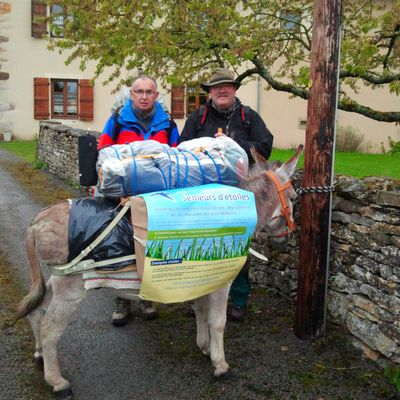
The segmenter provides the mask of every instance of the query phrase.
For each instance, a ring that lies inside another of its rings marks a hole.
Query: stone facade
[[[329,285],[327,306],[329,319],[347,328],[353,338],[355,346],[359,348],[370,358],[383,361],[389,359],[400,364],[400,181],[382,178],[366,178],[361,180],[344,176],[336,176],[335,181],[335,191],[333,199]],[[269,258],[268,264],[254,258],[251,273],[252,282],[263,287],[272,287],[293,298],[297,295],[298,241],[299,228],[290,239],[287,252],[274,251],[267,244],[268,240],[263,233],[259,234],[251,247]],[[77,137],[88,132],[50,123],[42,123],[39,138],[38,155],[48,166],[50,171],[62,178],[76,182],[79,181],[77,154]],[[301,176],[296,176],[294,180],[295,187],[300,186]],[[299,227],[301,217],[298,209],[295,216]]]

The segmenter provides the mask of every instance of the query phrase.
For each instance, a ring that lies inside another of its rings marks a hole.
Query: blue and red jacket
[[[138,121],[136,116],[133,111],[132,106],[132,101],[130,98],[125,104],[121,110],[117,120],[120,127],[116,141],[113,139],[115,120],[114,114],[107,121],[99,140],[98,149],[115,144],[125,144],[137,141],[150,140],[155,140],[161,143],[167,144],[172,147],[176,147],[179,136],[178,129],[175,123],[164,110],[160,103],[155,102],[156,111],[147,132],[144,128]]]

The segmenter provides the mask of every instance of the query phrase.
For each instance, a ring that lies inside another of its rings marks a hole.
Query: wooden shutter
[[[49,118],[49,78],[34,78],[34,118],[40,120]]]
[[[173,118],[176,119],[181,119],[185,117],[184,102],[184,97],[185,87],[183,86],[173,86],[171,92],[171,113]]]
[[[79,83],[79,119],[83,121],[89,121],[93,120],[93,86],[89,80],[80,80]]]
[[[46,17],[47,13],[47,7],[46,3],[42,0],[31,0],[31,35],[34,37],[40,37],[47,34],[47,22],[38,22],[36,18]]]

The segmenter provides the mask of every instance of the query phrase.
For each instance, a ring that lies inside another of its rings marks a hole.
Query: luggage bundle
[[[136,142],[124,145],[114,145],[100,150],[98,154],[97,169],[99,178],[98,183],[99,191],[105,196],[111,198],[117,198],[130,196],[162,190],[197,186],[212,183],[216,183],[234,186],[248,173],[248,158],[246,153],[238,144],[228,137],[222,137],[216,138],[204,137],[181,143],[177,148],[172,148],[167,145],[152,140]]]

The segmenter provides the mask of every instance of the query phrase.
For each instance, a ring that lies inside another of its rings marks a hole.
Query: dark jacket
[[[179,139],[179,143],[196,138],[203,137],[213,137],[219,128],[222,128],[223,133],[235,140],[246,152],[251,163],[254,161],[250,153],[250,149],[253,145],[264,158],[268,159],[271,153],[273,141],[273,136],[266,126],[263,120],[254,110],[250,109],[246,115],[249,125],[246,129],[242,116],[242,106],[239,100],[236,108],[228,119],[211,106],[211,100],[206,104],[207,112],[203,126],[201,122],[204,112],[204,107],[191,113],[186,122]]]

